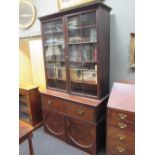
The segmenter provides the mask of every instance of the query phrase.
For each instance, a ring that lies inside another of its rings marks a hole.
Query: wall
[[[135,16],[134,18],[135,10],[135,1],[133,0],[106,0],[105,3],[111,7],[112,7],[111,16],[111,20],[110,18],[111,23],[110,30],[110,65],[110,86],[112,86],[113,81],[119,80],[122,79],[134,79],[135,74],[134,70],[129,69],[129,60],[130,40],[130,33],[135,31],[135,26],[134,28],[135,22]],[[57,12],[58,8],[57,7],[57,0],[45,0],[43,1],[39,0],[35,0],[36,7],[38,11],[37,12],[38,17],[53,13],[53,12]],[[19,36],[20,38],[29,36],[33,36],[39,34],[40,34],[40,24],[38,20],[36,20],[35,24],[30,29],[25,31],[21,30],[20,31]]]
[[[33,83],[32,78],[32,71],[30,58],[30,54],[29,45],[28,45],[29,43],[27,39],[23,39],[19,41],[19,84],[22,85],[32,84]]]
[[[45,75],[44,64],[43,59],[43,55],[41,40],[40,38],[33,38],[35,39],[30,39],[29,42],[30,54],[30,58],[32,69],[32,78],[33,84],[39,86],[40,91],[41,89],[45,89],[46,88]]]
[[[134,69],[130,69],[129,66],[129,60],[130,40],[130,34],[131,32],[135,32],[135,0],[107,0],[105,3],[110,6],[112,7],[110,23],[111,24],[110,27],[110,84],[112,87],[112,82],[118,80],[123,79],[134,80],[135,73]]]

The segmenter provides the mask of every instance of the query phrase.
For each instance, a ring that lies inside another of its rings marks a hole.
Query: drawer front
[[[66,105],[66,114],[71,116],[77,118],[88,121],[93,122],[94,122],[95,112],[94,114],[94,109],[90,107],[86,106],[85,106],[81,104],[70,102],[69,101]]]
[[[122,130],[123,131],[128,131],[134,133],[135,131],[135,125],[134,116],[132,115],[126,114],[126,113],[111,111],[108,110],[108,117],[107,121],[109,126],[114,127],[115,127]]]
[[[135,134],[133,133],[128,132],[120,130],[120,129],[109,127],[111,128],[108,128],[107,138],[107,142],[110,147],[112,144],[116,144],[119,145],[121,144],[126,147],[131,146],[129,147],[134,149],[135,147]]]
[[[106,155],[135,155],[135,151],[132,147],[128,146],[125,146],[121,144],[116,144],[112,143],[112,145],[111,143],[109,147],[108,145],[106,152]]]
[[[63,113],[69,116],[77,118],[88,121],[93,122],[94,122],[95,114],[94,109],[90,107],[86,106],[83,105],[79,103],[75,103],[70,101],[64,100],[50,96],[46,95],[42,95],[41,97],[42,105],[43,107],[48,108],[55,111]]]
[[[85,123],[79,120],[68,118],[66,120],[66,125],[67,125],[66,129],[67,139],[69,144],[73,144],[72,145],[77,147],[87,152],[92,155],[96,155],[96,142],[97,144],[96,139],[96,127],[92,125]]]
[[[56,98],[46,95],[42,95],[41,97],[42,105],[43,107],[48,108],[52,110],[64,113],[65,111],[65,103],[63,103],[64,101],[60,99]]]
[[[111,118],[117,121],[118,122],[123,121],[124,123],[128,123],[132,125],[136,124],[135,123],[135,117],[134,113],[132,114],[133,113],[128,113],[123,111],[119,111],[111,110],[108,109],[108,118]]]

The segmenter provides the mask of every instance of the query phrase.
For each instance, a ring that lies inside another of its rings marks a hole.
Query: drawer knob
[[[123,123],[119,122],[121,123],[118,123],[118,126],[121,128],[119,129],[123,129],[127,127],[127,125]]]
[[[127,118],[127,115],[125,114],[119,113],[120,120],[121,119],[123,120]]]
[[[51,99],[50,101],[49,99],[47,102],[47,105],[51,105],[52,103]]]
[[[117,149],[119,153],[125,152],[125,148],[121,147],[122,146],[117,146]]]
[[[81,115],[84,113],[84,110],[80,109],[78,109],[77,112],[78,113]]]
[[[126,136],[119,134],[121,135],[118,135],[119,140],[124,141],[126,138]]]

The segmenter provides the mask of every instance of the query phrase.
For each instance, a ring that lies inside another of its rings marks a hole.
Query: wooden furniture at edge
[[[33,132],[33,127],[28,124],[21,121],[19,121],[19,144],[26,140],[27,139],[28,139],[29,147],[30,155],[34,155],[33,147],[32,140],[33,135],[32,130]]]
[[[134,155],[135,153],[135,95],[135,85],[131,83],[114,83],[109,99],[108,103],[107,122],[107,138],[106,151],[106,155]]]
[[[33,126],[33,127],[37,127],[41,125],[42,123],[42,113],[41,104],[40,95],[38,90],[38,86],[28,85],[26,86],[20,86],[19,91],[19,118],[20,120],[25,122]]]
[[[42,104],[44,128],[46,132],[74,146],[79,148],[92,155],[97,155],[100,149],[105,145],[106,115],[106,108],[109,90],[109,55],[110,15],[111,8],[99,2],[86,3],[87,4],[58,12],[48,16],[40,17],[41,24],[44,58],[46,81],[46,85],[47,89],[45,91],[41,91],[41,100]]]

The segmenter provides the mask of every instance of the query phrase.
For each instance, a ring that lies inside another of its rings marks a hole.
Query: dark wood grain
[[[33,127],[28,124],[25,123],[21,121],[19,121],[19,143],[21,143],[25,140],[28,139],[29,145],[29,147],[30,155],[34,155],[33,146],[31,138],[32,138],[33,134],[32,135]]]
[[[38,126],[42,121],[42,114],[41,105],[40,94],[38,90],[38,87],[34,86],[20,86],[19,91],[19,96],[20,94],[19,100],[20,104],[26,104],[28,109],[27,110],[28,118],[30,120],[26,122],[33,126]],[[25,120],[21,119],[24,121],[27,121]]]
[[[43,114],[44,128],[46,132],[64,141],[66,141],[65,128],[65,123],[64,116],[55,112],[51,110],[47,109],[44,108],[43,110]]]
[[[114,83],[113,86],[109,99],[108,103],[107,120],[107,132],[106,151],[106,155],[134,155],[135,153],[135,112],[134,108],[135,104],[134,99],[135,101],[134,94],[134,85],[132,82],[122,81],[117,82],[119,83]]]

